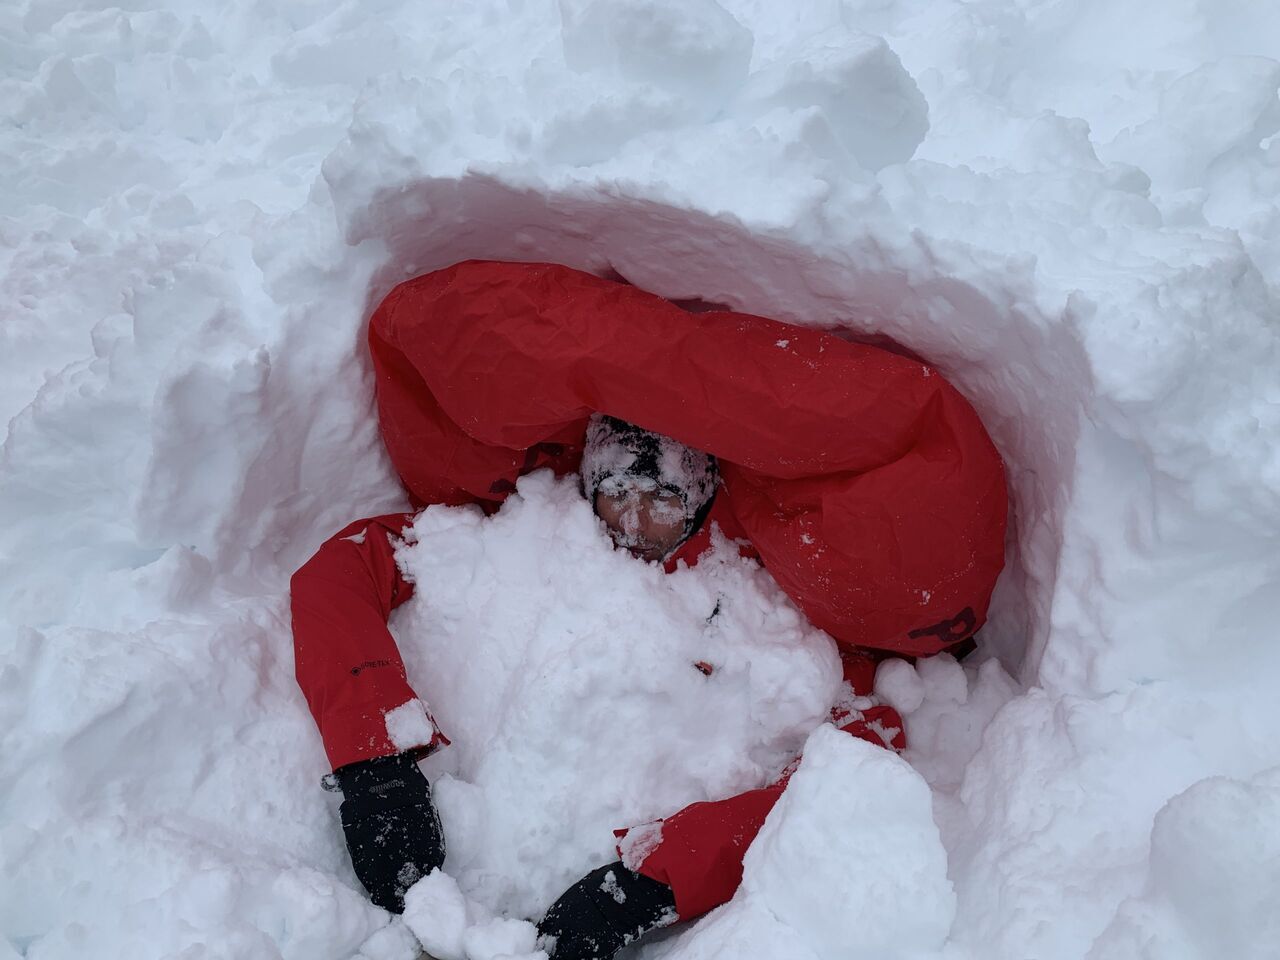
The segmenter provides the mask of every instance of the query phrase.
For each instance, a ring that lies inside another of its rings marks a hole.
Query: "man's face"
[[[605,523],[615,544],[628,550],[634,556],[647,561],[661,560],[678,545],[685,532],[685,516],[683,502],[679,496],[658,490],[638,490],[631,487],[610,493],[597,492],[594,507],[596,513]]]

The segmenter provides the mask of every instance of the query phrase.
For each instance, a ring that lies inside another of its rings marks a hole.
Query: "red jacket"
[[[590,412],[602,410],[718,455],[723,479],[715,519],[747,539],[780,585],[812,621],[848,648],[925,656],[964,640],[980,627],[1003,559],[1006,494],[1001,460],[970,405],[928,365],[880,349],[758,317],[726,312],[689,313],[651,294],[561,266],[469,261],[399,284],[371,318],[369,333],[382,433],[413,504],[474,502],[495,510],[521,474],[546,465],[562,473],[576,468]],[[393,751],[383,719],[387,711],[414,698],[384,620],[412,589],[398,577],[386,533],[397,533],[407,518],[397,515],[351,525],[330,541],[294,577],[292,586],[298,677],[335,766]],[[698,537],[683,553],[696,556]]]
[[[492,512],[513,489],[517,476],[546,465],[560,473],[576,470],[589,414],[601,410],[717,455],[723,482],[708,524],[672,560],[697,561],[712,521],[745,542],[813,623],[833,636],[844,649],[847,678],[857,693],[870,692],[875,652],[926,656],[968,639],[982,624],[1003,557],[1007,503],[1002,461],[970,405],[935,370],[913,358],[763,318],[721,311],[693,314],[632,287],[555,265],[469,261],[405,282],[388,294],[371,319],[369,333],[383,439],[414,505],[477,503]],[[409,743],[387,731],[387,713],[416,699],[386,623],[390,611],[413,593],[396,568],[392,540],[415,515],[405,513],[355,522],[326,542],[291,581],[297,674],[333,766],[448,741],[437,731]],[[673,886],[681,916],[694,916],[730,895],[741,874],[741,855],[785,782],[718,803],[695,804],[664,822],[661,843],[643,858],[642,871]],[[838,718],[852,734],[902,749],[901,721],[886,707]]]

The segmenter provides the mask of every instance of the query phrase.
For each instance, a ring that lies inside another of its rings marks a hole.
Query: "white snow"
[[[626,902],[626,894],[619,884],[617,874],[613,871],[609,871],[605,876],[600,889],[609,894],[616,902],[621,904]]]
[[[743,884],[732,902],[676,940],[670,952],[655,950],[654,955],[701,960],[747,956],[840,957],[852,960],[886,960],[929,955],[943,946],[956,912],[956,898],[947,875],[947,856],[934,821],[929,787],[897,755],[825,726],[815,731],[805,745],[804,758],[745,859]]]
[[[762,840],[738,901],[639,955],[713,957],[754,935],[786,957],[845,957],[845,918],[813,907],[838,888],[852,917],[905,881],[889,850],[919,855],[920,889],[871,925],[885,951],[974,960],[1262,957],[1274,954],[1280,644],[1280,8],[1270,2],[1190,0],[795,0],[479,0],[466,4],[153,1],[27,0],[0,8],[0,620],[0,954],[47,960],[86,956],[410,960],[409,930],[366,902],[347,863],[318,739],[291,677],[287,577],[329,535],[354,519],[405,507],[376,432],[361,329],[372,306],[398,280],[469,256],[552,260],[625,278],[675,300],[696,297],[799,324],[890,338],[930,360],[972,399],[1006,458],[1014,502],[1009,560],[976,661],[889,668],[879,694],[907,711],[908,762],[821,735],[822,758],[766,828],[812,851],[812,885]],[[520,743],[552,743],[571,706],[499,718],[476,673],[432,677],[426,655],[456,623],[413,628],[415,678],[455,745],[432,759],[465,896],[508,914],[465,921],[462,951],[526,950],[528,928],[507,928],[570,872],[607,853],[606,810],[580,811],[558,840],[524,836],[503,811]],[[766,764],[723,722],[700,738],[716,762],[664,771],[689,796],[763,777]],[[483,549],[504,521],[438,510],[427,525],[452,518],[453,582],[501,564],[535,566],[529,550]],[[598,759],[565,730],[524,779],[547,802]],[[518,658],[549,650],[549,632],[510,633],[514,704],[534,705],[536,672]],[[892,827],[864,864],[834,855],[871,839],[831,806],[834,793]],[[590,783],[622,815],[657,815],[678,798]],[[620,712],[588,668],[571,705],[586,724]],[[638,697],[631,719],[646,750],[677,746]],[[495,624],[534,604],[476,580]],[[632,583],[631,612],[660,619],[668,610]],[[919,779],[927,783],[947,864],[939,869]],[[700,581],[653,576],[648,593],[677,596]],[[475,690],[474,712],[428,684]],[[796,893],[776,919],[764,915],[783,886]]]
[[[435,729],[424,703],[418,699],[412,699],[385,713],[385,722],[389,740],[399,750],[404,751],[431,742]]]
[[[1157,815],[1151,839],[1151,861],[1142,893],[1125,902],[1089,954],[1091,960],[1142,957],[1199,957],[1216,953],[1245,958],[1274,956],[1280,925],[1272,897],[1280,884],[1280,835],[1273,828],[1280,820],[1280,770],[1272,769],[1246,781],[1219,777],[1204,779],[1170,801]],[[1247,824],[1261,829],[1240,829]]]
[[[638,870],[650,854],[658,848],[662,841],[662,820],[656,820],[646,824],[639,824],[627,831],[618,844],[618,849],[623,865],[630,869]]]
[[[533,923],[509,918],[495,917],[481,905],[468,899],[451,876],[439,870],[435,870],[405,893],[404,925],[434,960],[546,960],[546,953],[536,948],[538,933]],[[400,928],[400,924],[391,924],[388,929]]]
[[[592,869],[616,859],[614,829],[647,823],[696,801],[719,798],[762,785],[778,777],[840,694],[840,664],[831,638],[809,626],[765,571],[724,539],[695,567],[668,574],[615,548],[571,476],[556,481],[546,470],[520,479],[516,492],[491,519],[475,508],[430,507],[416,520],[412,540],[396,557],[418,588],[393,619],[412,685],[430,704],[447,737],[456,744],[427,761],[447,841],[446,868],[467,896],[494,910],[537,918],[566,887]],[[714,664],[710,677],[695,667],[698,661]]]
[[[913,712],[921,706],[926,696],[926,687],[915,668],[907,661],[895,659],[886,662],[877,669],[875,680],[875,693],[884,702],[898,710],[903,715]]]

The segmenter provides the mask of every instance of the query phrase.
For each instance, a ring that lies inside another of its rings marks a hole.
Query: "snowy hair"
[[[709,509],[719,481],[718,465],[714,456],[687,446],[671,438],[607,415],[596,413],[589,420],[581,466],[583,492],[593,507],[598,492],[613,494],[629,489],[658,491],[676,495],[683,505],[686,524],[685,537],[697,529]]]

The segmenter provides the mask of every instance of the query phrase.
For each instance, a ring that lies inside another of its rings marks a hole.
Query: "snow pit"
[[[0,364],[0,871],[0,955],[412,959],[432,908],[395,922],[365,900],[346,861],[318,738],[291,679],[287,576],[336,528],[405,503],[377,439],[361,327],[375,301],[402,278],[471,256],[554,261],[623,277],[653,292],[894,341],[935,363],[977,406],[1007,461],[1014,508],[1008,569],[975,658],[890,668],[879,694],[905,711],[909,763],[815,734],[800,790],[770,818],[739,897],[701,923],[633,952],[642,957],[726,956],[748,942],[826,960],[875,944],[880,956],[1017,958],[1270,956],[1280,882],[1273,869],[1280,602],[1280,76],[1280,15],[1272,4],[1194,1],[1020,5],[997,2],[486,0],[425,15],[419,4],[232,3],[212,15],[195,4],[26,2],[0,10]],[[517,832],[473,738],[431,760],[457,843],[458,943],[470,960],[529,951],[520,913],[546,900],[553,882],[605,852],[604,809],[563,828],[567,846]],[[757,777],[803,724],[773,713],[787,734],[734,770],[670,769],[692,794]],[[547,736],[548,717],[448,716],[430,693],[442,725],[516,743]],[[864,940],[819,907],[834,888],[849,893],[853,918],[904,886],[914,926],[891,907]],[[549,796],[574,787],[555,753],[526,778]],[[855,822],[858,810],[885,820],[895,839],[875,847]],[[813,870],[797,877],[778,837],[812,851]],[[678,799],[628,794],[626,814]],[[516,658],[539,648],[536,631],[505,651]],[[582,691],[585,717],[610,709]]]

